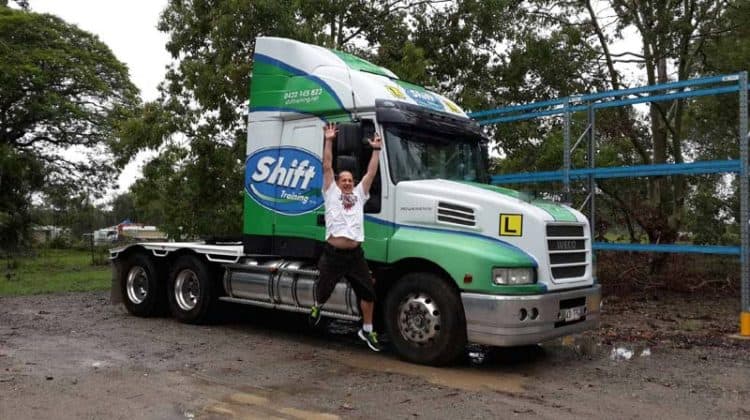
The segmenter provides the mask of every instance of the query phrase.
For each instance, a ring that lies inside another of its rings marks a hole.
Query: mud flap
[[[111,260],[112,270],[112,274],[110,296],[110,304],[115,305],[119,304],[123,302],[122,290],[120,282],[122,278],[121,273],[123,266],[121,260]]]

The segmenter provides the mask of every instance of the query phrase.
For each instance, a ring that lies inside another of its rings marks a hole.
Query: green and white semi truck
[[[594,278],[589,224],[580,212],[560,204],[531,200],[515,191],[490,185],[487,170],[487,143],[478,126],[450,99],[399,79],[393,72],[346,53],[286,39],[260,36],[256,42],[251,81],[244,200],[244,228],[241,242],[155,242],[134,244],[111,250],[113,265],[113,303],[122,302],[133,315],[149,316],[170,311],[178,320],[194,324],[206,320],[217,300],[306,313],[314,301],[314,285],[317,278],[316,262],[324,243],[325,226],[322,187],[323,125],[331,120],[340,123],[334,154],[334,170],[349,169],[357,179],[365,169],[371,153],[367,140],[376,130],[384,138],[384,151],[365,211],[365,254],[376,282],[378,326],[386,331],[395,353],[412,362],[437,365],[451,362],[463,353],[468,342],[501,347],[533,344],[598,327],[601,291]],[[348,282],[340,282],[322,312],[323,316],[356,321],[360,318],[358,303]]]

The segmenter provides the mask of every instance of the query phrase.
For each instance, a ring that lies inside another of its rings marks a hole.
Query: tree
[[[706,74],[700,61],[710,52],[708,45],[731,34],[733,26],[728,18],[735,6],[741,3],[731,0],[688,0],[674,1],[652,0],[635,2],[622,0],[610,0],[609,5],[616,14],[615,36],[620,36],[626,27],[634,27],[643,42],[640,51],[628,51],[617,55],[612,53],[607,45],[608,40],[599,23],[590,1],[585,2],[590,18],[590,24],[595,28],[600,48],[606,62],[612,88],[618,90],[622,79],[615,67],[616,62],[623,60],[639,64],[643,68],[648,85],[684,79]],[[626,114],[624,110],[619,111],[621,119],[628,122],[618,134],[628,139],[642,164],[683,163],[688,155],[696,156],[695,147],[700,143],[698,132],[691,130],[689,115],[703,105],[683,100],[677,100],[670,102],[651,102],[646,120],[635,122],[632,113]],[[603,188],[644,231],[650,243],[675,243],[688,218],[688,197],[697,192],[689,186],[686,176],[652,177],[648,179],[648,188],[631,196],[640,198],[629,202],[618,188]],[[689,200],[699,205],[694,209],[709,209],[711,200]],[[658,271],[664,259],[663,255],[653,259],[652,272]],[[704,156],[703,158],[723,159],[727,156]],[[716,176],[702,179],[717,182]],[[647,130],[633,130],[641,124]],[[706,191],[705,184],[696,191]]]
[[[2,194],[13,198],[0,202],[0,213],[25,212],[32,194],[63,189],[72,193],[84,191],[93,195],[100,195],[112,180],[114,174],[108,147],[113,142],[118,121],[126,117],[138,102],[137,90],[129,80],[127,69],[97,37],[50,15],[32,13],[24,10],[15,10],[0,4],[0,146],[4,152],[0,174]],[[19,224],[2,224],[4,239],[24,230]],[[27,179],[10,174],[11,170],[35,175]],[[29,220],[19,216],[12,218],[27,226]]]
[[[739,243],[740,227],[737,222],[740,218],[739,191],[739,179],[735,177],[729,186],[719,174],[714,176],[704,176],[697,180],[695,195],[690,201],[692,211],[687,222],[690,232],[695,232],[695,241],[699,243],[735,245]],[[738,109],[737,95],[728,97],[711,97],[690,108],[686,120],[685,130],[694,141],[696,159],[706,160],[717,159],[737,159],[739,155],[738,135],[739,113],[730,111]],[[726,20],[725,27],[731,30],[707,39],[705,47],[696,64],[697,71],[703,74],[728,74],[747,70],[750,62],[750,28],[745,24],[750,18],[750,2],[735,2],[729,5],[724,16]]]
[[[629,87],[623,76],[623,65],[637,64],[642,71],[642,80],[654,84],[687,79],[716,72],[717,45],[730,45],[738,51],[746,50],[738,37],[743,15],[737,12],[747,9],[746,2],[731,0],[620,0],[569,2],[534,0],[527,3],[516,24],[530,28],[532,36],[526,31],[518,31],[530,40],[538,33],[551,33],[541,37],[541,43],[526,43],[525,53],[510,60],[506,69],[512,70],[531,57],[543,58],[534,63],[533,68],[568,69],[566,78],[579,73],[584,83],[570,84],[567,92],[558,90],[563,95]],[[598,139],[597,166],[611,166],[684,162],[688,159],[725,159],[734,153],[718,144],[737,144],[726,132],[737,125],[707,124],[703,118],[694,118],[710,106],[712,100],[693,101],[653,102],[645,115],[632,108],[624,107],[597,112]],[[649,177],[645,187],[631,180],[603,180],[598,185],[605,195],[601,209],[620,215],[613,222],[627,227],[631,241],[640,241],[643,235],[650,243],[674,243],[678,238],[678,233],[686,225],[695,193],[712,191],[704,185],[697,190],[691,187],[686,177]],[[551,124],[522,123],[494,129],[503,137],[514,139],[500,143],[509,157],[506,167],[515,168],[558,169],[560,164],[544,167],[546,153],[540,153],[557,134],[554,118]],[[527,91],[536,84],[553,94],[554,78],[546,79],[524,71],[516,84]],[[615,51],[614,42],[623,39],[628,31],[635,31],[641,41],[640,47],[627,51]],[[544,46],[555,39],[578,39],[580,44],[558,60],[553,57],[566,52],[565,44],[555,46],[551,54],[545,54]],[[723,66],[727,73],[742,70],[742,60],[732,53],[734,67]],[[732,103],[723,98],[712,103],[725,109]],[[702,200],[699,209],[709,209],[711,200]],[[656,257],[651,270],[658,271],[661,259]],[[517,141],[531,137],[545,142]],[[703,177],[704,182],[715,183],[717,178]],[[583,157],[574,155],[574,161]]]
[[[0,143],[0,251],[13,252],[27,240],[31,221],[30,209],[31,195],[43,185],[43,174],[41,164],[32,156],[22,151],[15,150],[8,145]]]
[[[140,222],[141,220],[139,212],[135,205],[132,195],[126,192],[118,195],[111,200],[112,209],[109,216],[109,221],[108,223],[112,225],[117,224],[127,219],[133,222]]]

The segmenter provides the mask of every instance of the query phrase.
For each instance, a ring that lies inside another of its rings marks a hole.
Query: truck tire
[[[120,288],[124,304],[129,313],[141,317],[149,317],[164,314],[166,307],[166,296],[164,280],[159,278],[157,269],[151,259],[145,254],[136,253],[126,258],[123,265]]]
[[[198,324],[208,322],[210,310],[217,298],[215,280],[207,264],[196,256],[190,255],[185,255],[176,260],[170,273],[168,285],[169,308],[174,317],[183,323]]]
[[[387,295],[385,305],[386,328],[392,344],[399,356],[408,361],[420,364],[433,365],[444,365],[453,362],[464,354],[467,340],[465,318],[460,298],[454,289],[443,278],[431,273],[421,272],[408,274],[399,279]]]

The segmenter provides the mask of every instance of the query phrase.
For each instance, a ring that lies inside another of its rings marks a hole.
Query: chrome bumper
[[[587,288],[569,291],[553,292],[541,295],[519,296],[502,296],[471,293],[461,293],[466,318],[468,341],[472,343],[500,346],[511,346],[535,344],[582,331],[598,328],[600,313],[601,289],[598,284]],[[585,298],[586,315],[578,321],[565,323],[560,318],[560,301]],[[522,309],[525,309],[527,314],[531,314],[535,307],[539,314],[534,320],[529,316],[521,320]]]

